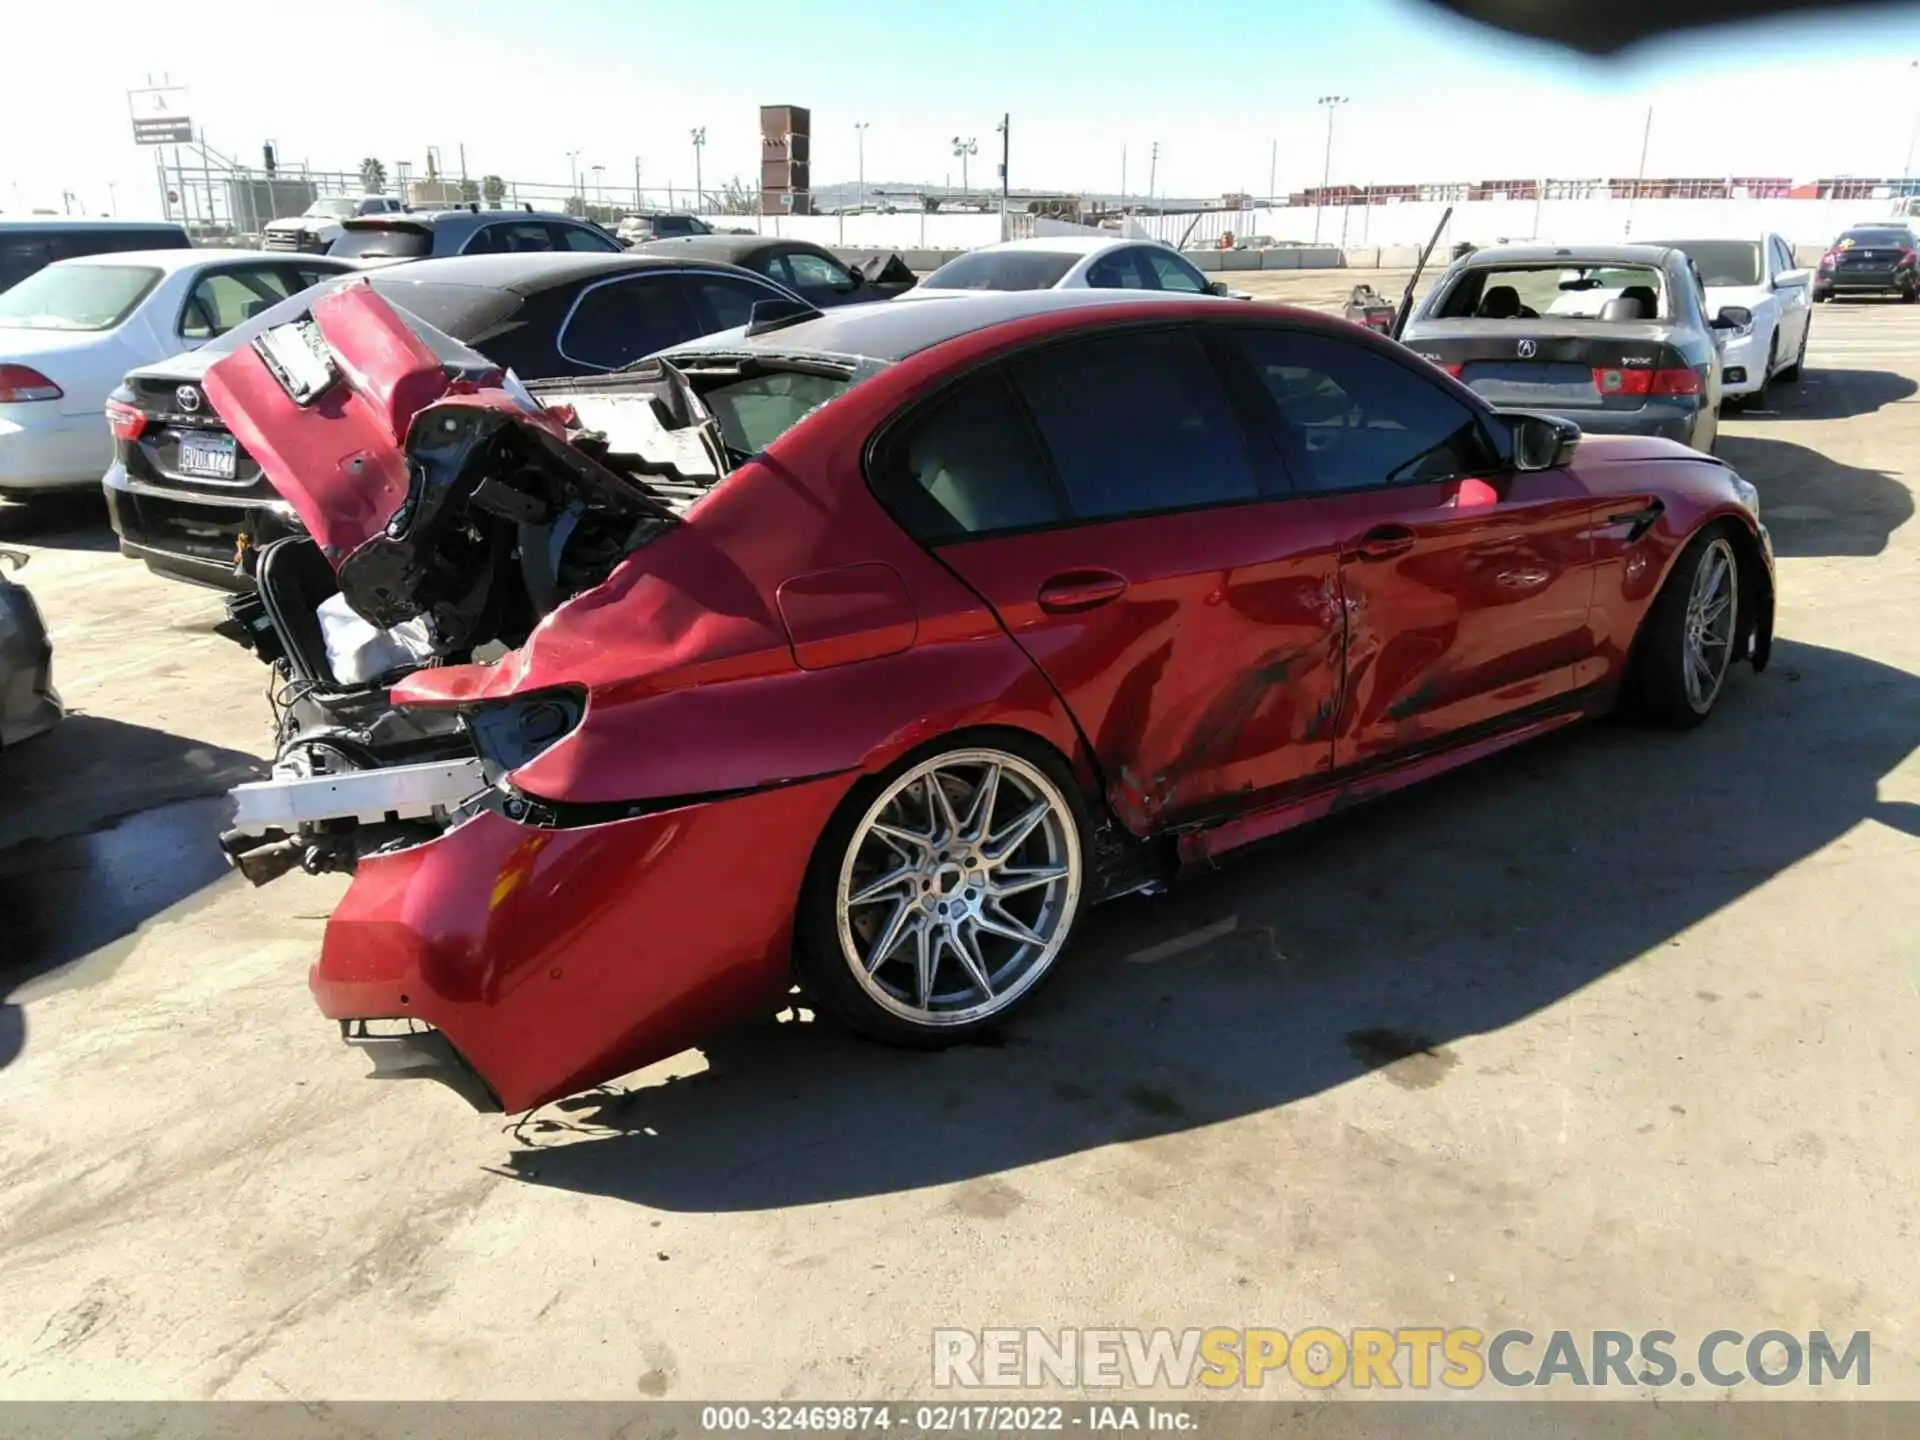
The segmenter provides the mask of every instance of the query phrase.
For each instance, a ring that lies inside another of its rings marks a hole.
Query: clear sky
[[[14,0],[0,30],[0,212],[59,205],[66,188],[92,213],[107,209],[109,181],[121,214],[156,213],[152,156],[132,146],[124,90],[162,77],[190,87],[192,112],[213,147],[255,161],[264,138],[319,168],[354,169],[367,154],[424,168],[425,147],[520,181],[566,182],[569,150],[626,186],[638,155],[647,187],[692,182],[691,125],[707,127],[706,185],[758,169],[757,105],[789,102],[813,110],[815,184],[856,176],[855,122],[864,121],[868,181],[959,182],[951,137],[978,137],[973,183],[991,181],[1001,113],[1013,114],[1013,184],[1036,188],[1117,190],[1125,146],[1129,190],[1144,191],[1152,143],[1159,142],[1158,192],[1187,196],[1266,190],[1274,141],[1282,191],[1319,180],[1325,134],[1316,96],[1343,93],[1333,152],[1334,182],[1624,175],[1637,170],[1646,107],[1655,108],[1648,174],[1902,174],[1920,112],[1920,12],[1907,8],[1668,40],[1623,62],[1590,62],[1458,22],[1413,0],[979,0],[925,5],[906,0],[731,0],[711,5],[634,0],[327,0],[198,0],[174,11],[117,0]]]

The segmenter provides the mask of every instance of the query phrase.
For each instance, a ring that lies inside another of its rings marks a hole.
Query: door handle
[[[1095,608],[1119,597],[1128,587],[1128,580],[1115,572],[1103,570],[1084,570],[1056,574],[1042,583],[1036,597],[1039,607],[1047,613],[1058,614],[1074,613]]]
[[[1365,534],[1351,547],[1349,558],[1361,561],[1381,561],[1393,558],[1405,553],[1413,547],[1417,538],[1414,531],[1405,525],[1385,524],[1376,527]]]

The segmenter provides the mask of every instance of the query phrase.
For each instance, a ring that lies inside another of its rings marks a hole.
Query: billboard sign
[[[128,97],[135,144],[146,145],[189,143],[193,138],[193,129],[188,110],[188,91],[183,87],[161,87],[129,91]]]

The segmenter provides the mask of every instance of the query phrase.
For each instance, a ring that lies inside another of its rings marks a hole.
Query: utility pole
[[[1349,103],[1348,97],[1337,95],[1323,95],[1315,102],[1327,110],[1327,131],[1320,202],[1315,208],[1314,244],[1319,242],[1321,217],[1326,206],[1330,181],[1334,115],[1338,107]]]
[[[1270,156],[1269,186],[1266,198],[1271,206],[1276,194],[1277,174],[1277,138],[1272,141]]]
[[[1009,172],[1010,148],[1010,112],[1003,112],[1003,117],[998,128],[1002,138],[1002,159],[999,167],[1001,183],[1001,238],[1004,242],[1008,238],[1008,220],[1010,193]]]
[[[703,203],[702,192],[702,151],[706,141],[706,127],[695,127],[690,131],[693,146],[696,166],[696,183],[693,210],[698,213]]]
[[[1916,113],[1915,127],[1910,138],[1905,165],[1902,174],[1902,197],[1906,195],[1912,174],[1913,164],[1916,142],[1920,142],[1920,113]],[[1909,61],[1910,80],[1920,76],[1920,61]]]
[[[869,122],[856,122],[854,126],[856,132],[858,151],[858,191],[857,210],[864,212],[864,135],[869,126]]]
[[[1127,147],[1123,141],[1120,174],[1120,198],[1121,210],[1125,212],[1127,199]]]
[[[595,205],[603,208],[603,189],[602,182],[605,166],[600,164],[596,164],[591,167],[595,181]]]
[[[1638,171],[1625,218],[1623,233],[1623,238],[1630,238],[1634,208],[1643,186],[1653,117],[1653,107],[1649,105],[1643,135],[1643,142]]]
[[[642,162],[640,156],[635,156],[633,164],[634,188],[634,208],[636,213],[644,209],[644,205],[642,197]]]
[[[1154,196],[1157,180],[1157,161],[1159,146],[1159,142],[1155,141],[1151,144],[1150,155],[1150,174],[1147,200],[1150,210],[1154,203]]]
[[[964,197],[970,193],[968,178],[968,158],[977,152],[977,140],[970,138],[963,141],[956,135],[952,141],[954,155],[961,160],[963,173],[962,193]]]
[[[462,196],[465,197],[468,175],[463,142],[457,145],[459,160]]]
[[[578,194],[579,184],[577,166],[577,158],[581,152],[576,150],[566,152],[569,161],[570,175],[569,194]]]

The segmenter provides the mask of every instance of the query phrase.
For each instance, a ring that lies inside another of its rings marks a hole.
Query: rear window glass
[[[1059,522],[1064,516],[1039,452],[1003,378],[997,373],[964,382],[910,421],[875,487],[884,505],[915,537],[935,542]]]
[[[0,232],[0,292],[5,292],[24,279],[45,267],[54,258],[45,238],[31,235],[7,235]]]
[[[0,327],[37,330],[94,331],[110,329],[121,323],[158,283],[162,272],[151,267],[85,264],[55,265],[42,269],[0,295]]]
[[[1436,318],[1503,320],[1552,318],[1599,319],[1610,300],[1625,299],[1638,302],[1638,316],[1613,315],[1607,318],[1648,320],[1670,318],[1661,271],[1653,266],[1584,264],[1569,259],[1537,264],[1471,268],[1461,273],[1433,313]]]
[[[1858,228],[1850,230],[1841,237],[1840,244],[1860,247],[1903,248],[1914,245],[1914,236],[1908,229],[1887,227],[1889,228]]]
[[[1704,285],[1711,287],[1755,286],[1760,281],[1762,264],[1759,242],[1729,241],[1680,241],[1659,242],[1683,251],[1693,260]]]
[[[428,227],[418,225],[373,224],[347,226],[329,247],[328,255],[341,258],[417,259],[430,255],[433,247],[432,234]]]
[[[402,278],[407,267],[396,267],[388,279],[385,271],[368,282],[385,299],[461,342],[484,344],[485,337],[496,334],[522,304],[520,296],[511,292],[473,286],[419,283]],[[196,352],[213,358],[233,352],[266,330],[298,319],[308,311],[319,294],[362,279],[350,273],[339,277],[328,276],[316,289],[302,292],[231,329]]]
[[[1018,291],[1051,288],[1064,278],[1079,257],[1074,255],[1038,252],[1002,251],[998,252],[978,252],[960,256],[941,267],[920,282],[919,289]]]
[[[729,449],[749,457],[763,451],[812,412],[844,392],[852,382],[851,377],[773,371],[710,387],[702,385],[699,390]]]

